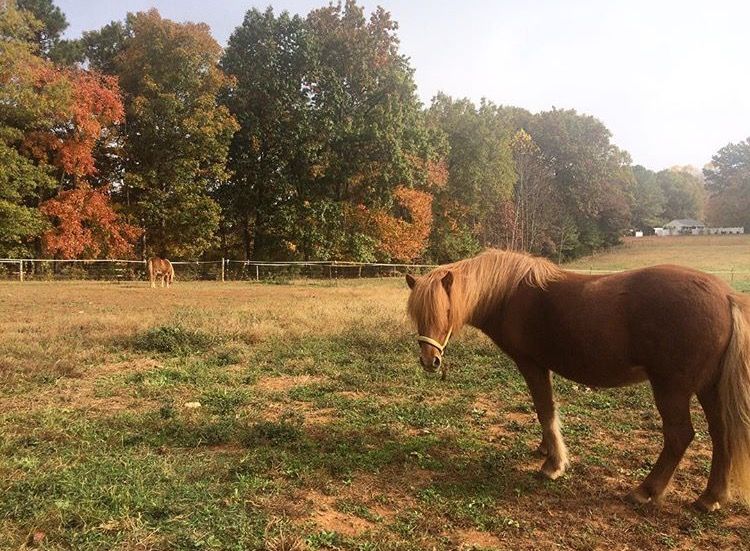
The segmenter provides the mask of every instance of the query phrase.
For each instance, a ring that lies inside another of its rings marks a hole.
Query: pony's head
[[[443,367],[443,354],[452,333],[459,328],[456,325],[455,297],[454,272],[450,270],[439,270],[422,277],[407,275],[406,280],[411,292],[408,303],[408,311],[411,318],[417,327],[420,350],[419,362],[425,370],[432,373]]]
[[[535,287],[546,289],[549,283],[560,278],[563,273],[561,269],[547,260],[522,253],[493,250],[489,250],[475,257],[441,266],[422,277],[406,276],[407,283],[411,289],[408,305],[408,313],[418,329],[418,340],[420,347],[420,364],[428,371],[433,372],[442,367],[444,350],[452,334],[458,332],[464,324],[476,325],[501,311],[504,302],[522,282]]]

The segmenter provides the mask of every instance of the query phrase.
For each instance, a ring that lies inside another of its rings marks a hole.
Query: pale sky
[[[426,105],[439,90],[456,97],[487,98],[499,104],[520,106],[535,112],[553,107],[574,109],[600,118],[613,134],[615,144],[629,151],[634,161],[655,170],[677,165],[703,166],[721,146],[750,137],[750,0],[526,0],[493,1],[489,0],[359,0],[369,11],[382,4],[399,24],[402,53],[411,59],[420,96]],[[116,1],[56,0],[71,24],[66,36],[77,37],[84,30],[96,29],[126,13],[156,7],[164,17],[180,21],[206,22],[223,45],[249,8],[265,9],[270,3],[278,13],[284,10],[304,15],[312,9],[327,4],[327,0],[277,0],[261,2],[253,0],[122,0]]]

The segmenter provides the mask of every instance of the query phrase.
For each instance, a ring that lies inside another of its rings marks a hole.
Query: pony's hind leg
[[[638,503],[658,502],[663,495],[677,466],[694,436],[694,432],[690,415],[690,401],[691,395],[679,389],[679,385],[673,382],[656,384],[652,379],[652,387],[657,408],[662,418],[663,426],[664,446],[654,466],[649,474],[640,485],[627,496],[632,501]]]
[[[541,468],[541,473],[548,478],[553,480],[561,476],[569,464],[567,450],[560,431],[560,427],[552,393],[551,378],[551,372],[547,369],[540,368],[533,365],[518,366],[529,388],[543,433],[542,441],[537,451],[547,457]]]
[[[728,486],[730,463],[726,446],[725,434],[726,428],[721,412],[720,394],[716,385],[711,385],[698,393],[698,398],[706,417],[712,442],[712,461],[707,488],[696,501],[695,505],[698,509],[708,512],[717,510],[728,500],[729,494]]]

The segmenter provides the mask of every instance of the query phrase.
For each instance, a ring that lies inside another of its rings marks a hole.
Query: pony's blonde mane
[[[490,249],[475,257],[438,267],[419,280],[410,294],[407,310],[414,323],[421,321],[431,327],[441,324],[447,311],[449,326],[455,333],[465,324],[476,322],[484,318],[490,309],[497,307],[513,293],[522,282],[545,290],[549,283],[562,277],[563,270],[548,260],[522,253]],[[449,298],[441,287],[441,281],[449,271],[453,277]]]

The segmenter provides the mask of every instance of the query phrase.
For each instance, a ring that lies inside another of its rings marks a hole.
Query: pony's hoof
[[[626,495],[626,500],[631,503],[637,505],[643,505],[654,502],[652,496],[647,493],[643,488],[638,487],[633,490]]]
[[[541,467],[540,471],[541,475],[550,480],[556,480],[565,473],[566,467],[565,463],[552,460],[552,458],[548,458]]]
[[[719,501],[708,498],[701,496],[693,503],[694,508],[703,513],[711,513],[717,511],[721,509],[721,504]]]

